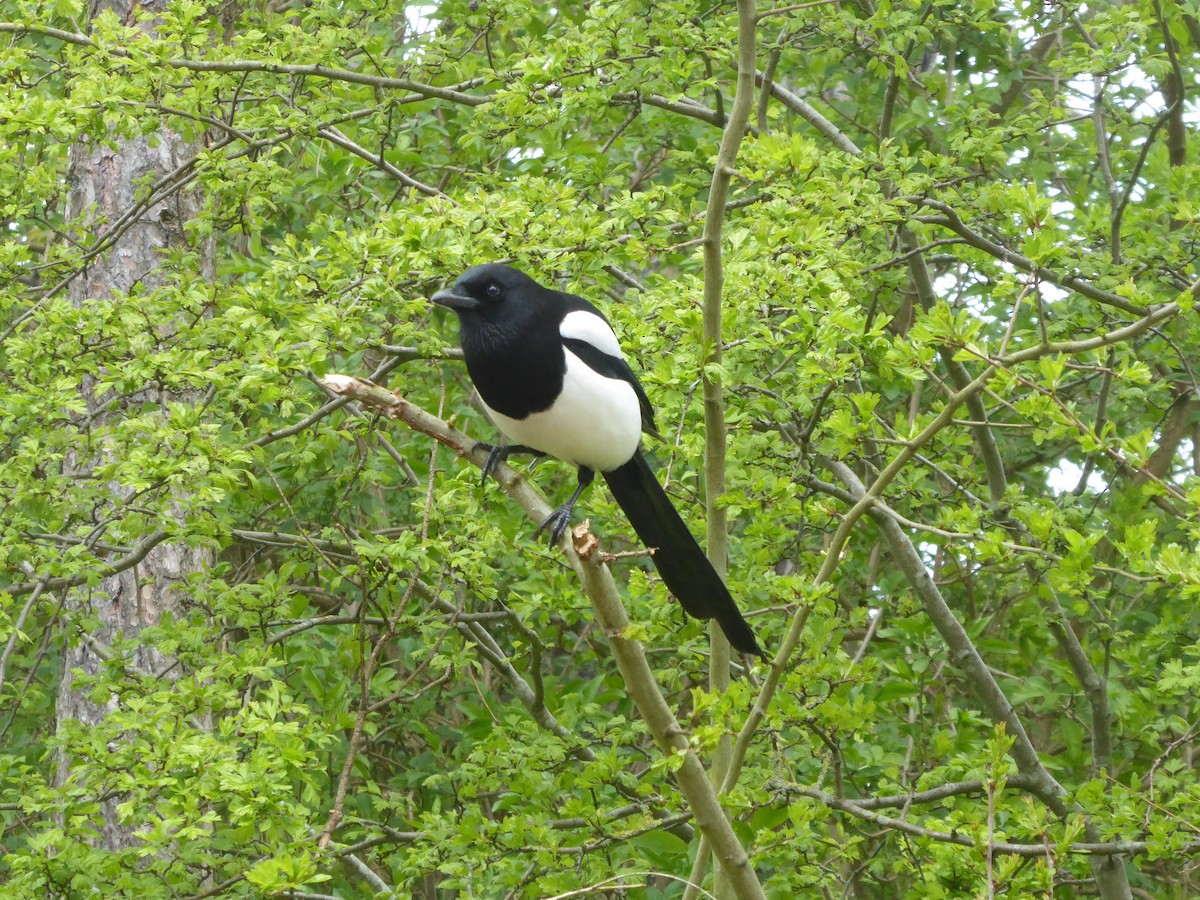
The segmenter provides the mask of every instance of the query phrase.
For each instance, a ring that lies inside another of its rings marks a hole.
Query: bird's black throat
[[[523,419],[529,415],[549,408],[562,390],[566,362],[557,322],[541,321],[494,323],[477,314],[463,313],[460,317],[460,340],[469,374],[481,397],[490,408],[513,419]]]

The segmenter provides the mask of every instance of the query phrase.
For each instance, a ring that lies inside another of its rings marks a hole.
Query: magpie
[[[578,483],[573,495],[544,521],[537,532],[549,528],[551,545],[557,544],[568,527],[575,503],[600,471],[644,546],[655,549],[652,558],[665,584],[692,617],[717,620],[733,648],[766,658],[746,620],[651,470],[639,446],[642,432],[658,437],[651,402],[623,356],[614,330],[599,309],[581,297],[544,287],[518,269],[495,263],[475,266],[429,299],[456,312],[460,325],[460,342],[468,372],[491,419],[511,444],[490,447],[483,474],[484,481],[500,461],[517,452],[557,458],[577,467]]]

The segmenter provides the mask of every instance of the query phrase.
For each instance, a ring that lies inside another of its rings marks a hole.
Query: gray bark
[[[211,552],[164,541],[153,548],[139,564],[92,587],[78,589],[68,598],[69,622],[99,621],[99,627],[84,635],[76,631],[68,633],[57,700],[58,722],[74,719],[95,726],[112,713],[116,699],[97,706],[78,685],[77,673],[98,674],[117,635],[130,637],[159,622],[166,612],[179,610],[182,595],[179,587],[188,575],[210,566]],[[75,239],[90,247],[145,198],[147,186],[174,170],[196,151],[165,127],[152,136],[108,141],[98,135],[71,147],[68,173],[69,209]],[[184,226],[200,207],[197,195],[186,188],[173,190],[116,229],[115,239],[68,286],[70,302],[82,308],[121,301],[135,284],[144,293],[164,283],[168,275],[163,269],[164,251],[187,242]],[[116,814],[117,796],[102,805],[97,845],[117,851],[135,844],[136,823],[122,824]],[[142,647],[121,661],[130,671],[165,678],[177,675],[172,661],[150,647]],[[88,427],[97,431],[123,414],[120,410],[104,410],[96,400],[91,382],[79,385],[87,405]],[[130,408],[194,401],[196,397],[150,387],[126,403]],[[127,449],[107,441],[90,457],[78,456],[67,463],[75,474],[87,473],[99,460],[118,457]],[[110,504],[94,516],[99,521],[117,515],[132,491],[118,484],[109,484]],[[133,6],[120,0],[91,4],[91,15],[110,8],[127,21]],[[65,753],[59,758],[58,775],[62,783],[71,778],[72,759]],[[202,248],[204,276],[212,276],[212,246]],[[172,322],[158,323],[158,339],[170,339]],[[153,12],[156,2],[141,6]]]

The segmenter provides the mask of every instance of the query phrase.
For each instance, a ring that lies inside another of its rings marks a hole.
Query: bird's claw
[[[493,475],[498,465],[506,460],[508,455],[508,447],[492,445],[485,442],[476,442],[472,449],[475,451],[487,449],[488,453],[484,464],[482,468],[481,487],[486,485],[487,480]]]
[[[535,532],[535,536],[541,535],[544,530],[550,528],[549,546],[552,548],[559,544],[570,525],[571,508],[568,504],[554,510],[542,523]]]
[[[522,445],[509,444],[503,445],[492,445],[485,442],[476,442],[473,446],[473,451],[488,449],[488,454],[482,469],[481,485],[485,485],[488,477],[493,475],[496,469],[502,462],[506,462],[511,454],[527,454],[537,458],[545,456],[544,452]]]

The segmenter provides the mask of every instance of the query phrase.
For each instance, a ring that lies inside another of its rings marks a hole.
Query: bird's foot
[[[507,458],[509,449],[507,446],[498,446],[489,444],[485,442],[476,442],[471,450],[476,451],[487,449],[488,453],[482,469],[481,486],[485,486],[488,478],[492,476],[497,466]]]
[[[567,503],[557,508],[546,518],[538,528],[535,535],[539,535],[548,528],[550,529],[549,544],[551,548],[559,544],[570,525],[573,504]]]
[[[481,486],[486,484],[489,477],[494,475],[495,470],[501,463],[506,462],[509,456],[515,453],[528,454],[536,458],[546,455],[540,451],[521,445],[492,445],[485,442],[476,442],[473,446],[473,451],[488,449],[488,454],[482,469]]]

